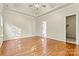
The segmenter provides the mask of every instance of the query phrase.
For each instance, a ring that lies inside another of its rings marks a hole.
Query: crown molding
[[[13,9],[7,8],[6,9],[6,10],[18,13],[24,15],[32,17],[36,17],[36,16],[26,13],[21,12]]]
[[[68,3],[70,4],[66,4],[60,7],[53,9],[52,9],[49,11],[45,13],[39,15],[36,17],[40,17],[48,14],[57,10],[64,8],[68,6],[73,5],[73,3]]]

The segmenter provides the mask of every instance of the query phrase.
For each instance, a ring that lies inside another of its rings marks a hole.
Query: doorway
[[[71,43],[77,44],[76,43],[76,15],[69,15],[71,16],[66,16],[66,42]]]

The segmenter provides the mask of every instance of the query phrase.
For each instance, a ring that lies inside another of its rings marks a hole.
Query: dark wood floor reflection
[[[46,44],[42,42],[45,42],[42,40],[44,39],[38,36],[36,36],[34,37],[24,38],[12,40],[8,40],[3,42],[2,47],[1,49],[3,49],[1,51],[3,52],[1,53],[0,54],[0,55],[9,56],[7,55],[12,56],[18,55],[16,56],[38,56],[45,55],[44,51],[45,53],[46,51],[46,55],[51,56],[79,56],[79,46],[74,44],[62,42],[63,41],[59,41],[51,39],[47,39],[47,47],[46,45],[47,50],[43,48],[46,48],[42,46],[44,45],[42,44]]]

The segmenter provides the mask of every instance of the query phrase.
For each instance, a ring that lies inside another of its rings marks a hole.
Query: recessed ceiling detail
[[[68,5],[68,3],[7,3],[5,4],[6,6],[5,5],[6,9],[16,10],[17,11],[22,13],[29,14],[34,16],[38,16],[46,13],[52,10],[56,10],[54,9],[59,8],[65,5]]]

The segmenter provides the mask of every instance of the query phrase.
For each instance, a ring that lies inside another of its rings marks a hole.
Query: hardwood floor
[[[47,47],[46,45],[47,51],[44,50],[44,47],[43,47],[41,39],[44,39],[38,36],[36,36],[34,37],[25,38],[10,40],[4,41],[2,45],[0,52],[1,50],[2,54],[1,52],[0,55],[7,56],[40,56],[45,55],[44,51],[45,52],[46,52],[46,54],[46,55],[51,56],[79,56],[79,46],[75,44],[67,43],[64,42],[51,39],[47,39]]]

